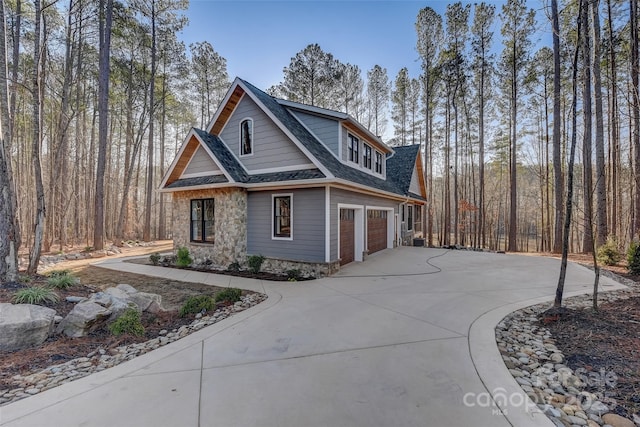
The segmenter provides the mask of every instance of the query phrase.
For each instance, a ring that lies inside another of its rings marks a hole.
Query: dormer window
[[[372,169],[372,147],[367,144],[363,144],[363,166],[368,169]]]
[[[240,124],[240,156],[247,156],[253,154],[253,121],[250,119],[244,119]]]
[[[359,163],[359,139],[354,136],[350,134],[348,136],[348,157],[349,161],[356,163]]]
[[[383,162],[383,156],[381,152],[376,151],[375,156],[375,172],[379,174],[383,174],[383,165],[382,160]]]

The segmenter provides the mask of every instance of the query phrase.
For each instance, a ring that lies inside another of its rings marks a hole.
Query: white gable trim
[[[222,101],[219,105],[214,115],[207,125],[206,130],[209,134],[213,126],[219,117],[223,110],[225,105],[227,104],[240,80],[236,77],[234,81],[231,85],[225,96]],[[246,88],[242,88],[246,91]],[[235,106],[234,109],[235,111]]]
[[[208,176],[223,175],[223,171],[215,171],[213,172],[202,172],[185,174],[183,173],[180,177],[180,179],[187,178],[192,178]]]
[[[180,148],[176,154],[171,164],[167,170],[162,180],[160,185],[160,189],[164,188],[169,177],[171,175],[179,160],[182,156],[186,147],[192,136],[196,136],[193,127],[184,139]]]
[[[200,135],[196,134],[195,135],[201,147],[205,149],[205,151],[209,154],[220,170],[225,176],[229,182],[230,183],[234,183],[235,181],[222,165],[217,158],[209,149],[199,136]]]
[[[313,156],[301,142],[291,133],[287,127],[283,125],[263,103],[254,95],[252,91],[245,86],[241,81],[236,80],[238,84],[245,92],[263,111],[285,134],[297,147],[306,156],[311,160],[314,164],[326,177],[331,178],[335,176],[314,156]],[[322,143],[318,140],[321,145]]]

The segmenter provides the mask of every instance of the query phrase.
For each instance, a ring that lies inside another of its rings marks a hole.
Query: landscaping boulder
[[[0,303],[0,351],[12,351],[39,346],[46,340],[53,329],[54,324],[55,310],[37,305]]]
[[[116,319],[129,308],[132,307],[137,309],[137,306],[129,300],[127,294],[114,288],[109,288],[104,292],[100,292],[91,294],[89,301],[100,305],[110,311],[110,316],[108,321],[113,321]]]
[[[57,329],[57,333],[63,333],[70,337],[80,337],[85,336],[90,332],[99,328],[106,323],[112,313],[110,309],[90,300],[76,304],[72,310],[60,323]]]
[[[136,292],[136,293],[129,295],[129,300],[136,304],[138,308],[142,311],[148,311],[146,312],[156,313],[162,310],[161,304],[162,302],[161,295],[151,293],[141,292]]]

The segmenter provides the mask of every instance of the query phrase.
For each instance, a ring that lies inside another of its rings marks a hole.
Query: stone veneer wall
[[[244,189],[225,188],[221,189],[195,190],[177,192],[173,193],[173,214],[172,223],[174,250],[183,246],[188,248],[195,264],[202,264],[207,260],[211,260],[213,266],[225,269],[233,262],[243,263],[246,259],[247,237],[247,193]],[[195,199],[203,199],[206,198],[214,198],[215,232],[215,244],[201,243],[194,243],[190,241],[190,200]]]
[[[314,277],[318,278],[336,273],[340,269],[339,260],[331,263],[313,263],[296,261],[282,260],[270,258],[266,258],[261,266],[261,270],[267,272],[279,274],[284,274],[289,270],[295,269],[300,271],[301,275],[307,277]]]

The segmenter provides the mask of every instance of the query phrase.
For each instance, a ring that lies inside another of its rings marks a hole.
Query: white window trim
[[[255,152],[255,131],[254,120],[250,117],[245,117],[239,121],[238,127],[239,133],[238,132],[239,149],[238,154],[240,158],[249,157],[253,156]],[[242,154],[242,123],[245,121],[251,121],[251,154]]]
[[[373,152],[372,157],[373,155],[372,162],[372,170],[376,175],[380,176],[384,176],[384,171],[385,157],[384,153],[383,153],[378,150],[374,149]],[[381,171],[379,172],[376,171],[376,159],[378,154],[380,154],[381,158]]]
[[[294,201],[293,193],[273,193],[271,199],[271,222],[270,226],[271,230],[271,239],[276,240],[293,241],[294,232],[294,228],[293,226],[294,222],[294,218],[293,199]],[[290,237],[281,237],[275,236],[275,231],[274,227],[275,223],[275,207],[274,205],[276,197],[290,197]]]
[[[375,172],[374,169],[374,162],[375,154],[376,150],[370,145],[364,142],[363,141],[362,148],[362,168],[370,171]],[[371,155],[370,159],[371,161],[370,166],[366,166],[366,153],[368,147]]]
[[[360,145],[360,139],[356,136],[350,133],[348,133],[347,138],[347,161],[354,164],[361,165],[360,158],[361,154]],[[350,137],[354,139],[357,143],[357,153],[353,153],[355,154],[355,160],[350,159],[351,155],[350,148]]]

